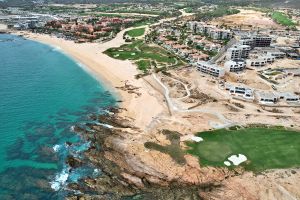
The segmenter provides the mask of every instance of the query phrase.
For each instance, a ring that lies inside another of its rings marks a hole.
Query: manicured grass
[[[105,53],[111,57],[116,59],[125,60],[132,60],[137,61],[138,68],[145,72],[147,71],[146,68],[149,69],[150,67],[150,62],[152,61],[160,64],[161,65],[174,65],[176,62],[176,57],[162,48],[155,46],[150,46],[146,44],[141,40],[137,40],[129,44],[122,45],[121,47],[117,48],[111,48],[104,52]],[[178,60],[178,64],[175,66],[179,66],[183,64],[182,61]]]
[[[144,35],[145,31],[145,28],[136,28],[138,29],[133,29],[125,33],[131,37],[138,37]]]
[[[136,62],[137,65],[139,70],[140,70],[146,73],[148,70],[149,69],[151,68],[151,64],[149,60],[140,60]]]
[[[285,26],[294,26],[297,24],[293,22],[292,19],[291,19],[285,14],[281,12],[276,11],[274,12],[273,12],[271,16],[272,18],[273,19],[278,23]]]
[[[270,128],[243,128],[239,129],[233,128],[227,130],[224,129],[207,132],[198,133],[198,137],[203,137],[204,141],[199,143],[189,142],[187,144],[190,148],[187,152],[198,157],[201,165],[220,166],[225,167],[224,163],[231,155],[244,154],[249,160],[241,164],[247,170],[259,172],[268,169],[299,167],[300,165],[300,132],[290,130],[280,127],[272,127]]]

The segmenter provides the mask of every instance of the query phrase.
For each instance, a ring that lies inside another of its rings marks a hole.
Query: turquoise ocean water
[[[67,192],[64,186],[68,182],[72,182],[86,175],[91,176],[102,172],[92,166],[85,166],[70,172],[65,163],[66,156],[70,154],[81,156],[80,151],[87,148],[88,144],[72,131],[72,127],[76,124],[81,125],[89,120],[88,115],[103,112],[106,108],[115,104],[115,98],[96,80],[81,68],[78,64],[55,48],[15,36],[3,34],[0,38],[0,199],[61,199]],[[71,146],[66,145],[67,140],[75,144]]]

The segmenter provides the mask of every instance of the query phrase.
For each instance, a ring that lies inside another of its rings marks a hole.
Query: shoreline
[[[121,108],[126,108],[126,111],[121,113],[121,116],[130,118],[135,120],[137,126],[143,130],[145,130],[151,123],[153,119],[164,110],[164,106],[151,94],[149,94],[149,85],[142,79],[135,79],[135,75],[139,73],[136,66],[129,60],[124,61],[111,58],[102,52],[110,48],[118,47],[126,42],[123,39],[123,33],[129,29],[126,29],[122,31],[112,40],[102,44],[94,43],[86,43],[80,44],[60,38],[44,34],[39,34],[28,32],[18,32],[12,33],[33,41],[39,42],[57,49],[73,60],[88,73],[95,78],[109,90],[117,100],[117,105]],[[130,93],[122,88],[126,84],[135,87],[138,92],[134,93]],[[142,105],[150,105],[146,107]]]

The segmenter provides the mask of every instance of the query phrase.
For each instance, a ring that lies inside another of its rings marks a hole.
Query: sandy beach
[[[109,48],[118,47],[123,44],[125,44],[123,37],[124,32],[128,30],[128,29],[122,31],[112,40],[102,44],[92,43],[88,43],[80,44],[60,38],[54,36],[24,32],[18,32],[17,35],[23,35],[25,38],[40,42],[54,47],[73,58],[74,60],[82,65],[94,76],[112,92],[122,101],[120,107],[126,108],[126,112],[123,112],[122,115],[134,119],[137,126],[143,129],[149,125],[153,117],[157,116],[163,109],[163,105],[153,96],[148,93],[150,85],[149,85],[142,79],[136,80],[135,76],[138,72],[135,65],[129,61],[122,61],[111,58],[103,53],[102,52]],[[115,88],[125,86],[125,83],[138,87],[138,92],[141,95],[135,95],[119,89]]]

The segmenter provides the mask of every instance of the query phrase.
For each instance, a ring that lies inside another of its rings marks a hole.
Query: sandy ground
[[[249,27],[257,28],[257,27],[266,29],[271,28],[281,28],[281,26],[275,23],[271,18],[267,17],[264,13],[252,10],[239,9],[241,12],[237,14],[233,15],[225,16],[221,18],[218,18],[212,21],[212,24],[215,24],[233,26],[245,28],[251,28]]]

